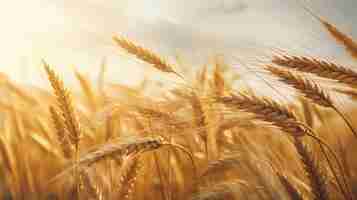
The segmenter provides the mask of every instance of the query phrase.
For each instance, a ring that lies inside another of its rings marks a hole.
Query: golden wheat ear
[[[72,102],[72,98],[70,92],[65,88],[63,83],[61,79],[57,76],[53,69],[44,61],[42,61],[45,70],[56,97],[58,106],[59,106],[64,122],[65,127],[69,134],[69,139],[74,146],[75,150],[75,161],[78,162],[79,154],[79,146],[81,135],[80,125],[76,115],[74,107]],[[78,167],[75,167],[74,174],[76,178],[76,193],[78,200],[80,197],[80,175]]]
[[[342,44],[345,48],[350,54],[353,58],[357,59],[357,42],[355,41],[349,36],[338,29],[337,27],[330,23],[321,19],[321,22],[324,26],[329,32],[336,40],[337,41]]]
[[[69,91],[65,88],[63,83],[61,79],[57,76],[53,69],[44,61],[43,62],[44,68],[47,74],[49,80],[54,92],[59,107],[61,111],[61,115],[63,116],[65,126],[69,133],[72,142],[77,145],[79,141],[80,135],[80,127],[75,111],[72,101],[71,95]]]
[[[148,137],[146,138],[138,138],[134,141],[122,142],[117,141],[110,143],[106,143],[97,149],[89,152],[81,156],[78,161],[64,170],[54,177],[48,182],[49,184],[53,183],[77,168],[84,167],[89,167],[96,163],[104,160],[107,158],[113,158],[117,156],[124,156],[133,155],[155,150],[160,148],[165,144],[161,138],[152,138]]]
[[[311,57],[303,56],[293,56],[285,54],[283,55],[275,55],[272,60],[272,63],[284,67],[291,69],[316,75],[321,77],[330,79],[335,80],[341,83],[343,83],[352,87],[357,87],[357,72],[348,67],[343,66],[329,61]]]
[[[348,35],[343,32],[336,27],[336,26],[324,19],[320,16],[313,12],[311,8],[307,7],[307,5],[303,4],[300,5],[313,17],[318,20],[331,35],[337,42],[344,46],[347,52],[355,59],[357,59],[357,41],[354,41],[351,36]]]
[[[64,156],[68,159],[72,158],[73,154],[72,156],[72,145],[69,140],[68,136],[68,132],[65,127],[63,118],[59,114],[54,107],[51,106],[49,110],[50,110],[50,112],[52,120],[56,133],[57,137],[62,149]]]
[[[294,88],[308,99],[309,99],[313,102],[324,107],[333,107],[333,103],[329,95],[316,83],[312,80],[309,79],[294,72],[282,69],[268,65],[265,69],[266,69],[272,74],[276,77],[278,77],[280,81]]]
[[[312,73],[319,76],[336,80],[354,87],[357,83],[357,73],[349,69],[325,61],[321,61],[313,58],[292,56],[275,56],[272,62],[277,65],[291,69],[294,69],[303,72]],[[325,107],[329,107],[336,111],[346,123],[351,130],[355,137],[357,137],[357,133],[353,125],[350,121],[345,115],[332,101],[328,94],[317,84],[308,79],[286,70],[282,70],[278,68],[270,66],[268,66],[265,68],[273,74],[281,79],[281,81],[295,88],[306,97],[310,99],[314,102],[320,105]]]
[[[301,140],[295,138],[294,143],[297,152],[300,158],[300,159],[310,183],[312,195],[314,196],[314,199],[323,199],[327,200],[330,199],[328,194],[326,176],[321,169],[315,159],[313,159],[312,155],[308,150]]]
[[[229,108],[233,110],[239,110],[253,114],[254,114],[256,119],[266,122],[270,123],[274,126],[290,134],[295,137],[300,137],[305,135],[306,131],[305,129],[298,120],[293,112],[286,107],[271,99],[267,98],[262,98],[252,94],[239,93],[237,94],[232,94],[222,97],[217,97],[215,102],[220,103]]]
[[[162,58],[152,51],[143,47],[138,45],[131,41],[122,37],[118,37],[114,36],[113,39],[116,44],[127,51],[130,54],[134,55],[139,59],[145,62],[150,64],[157,69],[163,72],[169,73],[173,73],[181,78],[183,78],[183,76],[176,72],[171,64],[168,63]]]

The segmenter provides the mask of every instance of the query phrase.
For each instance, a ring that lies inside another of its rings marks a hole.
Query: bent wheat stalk
[[[349,127],[354,134],[356,134],[350,123],[346,121],[344,117],[336,107],[333,102],[329,95],[317,84],[311,80],[305,77],[301,76],[296,73],[287,70],[283,70],[276,67],[271,66],[267,66],[266,69],[281,80],[284,83],[296,89],[307,98],[311,100],[312,102],[324,107],[331,108],[335,110],[345,121],[345,122]],[[333,174],[335,178],[340,185],[339,179],[327,155],[325,155],[326,159]],[[340,167],[340,171],[342,175],[342,178],[346,188],[350,188],[348,185],[342,168]],[[338,159],[336,162],[341,166]],[[324,154],[327,154],[323,151],[325,149],[321,148]]]
[[[326,152],[324,152],[324,146],[334,157],[334,158],[339,165],[339,169],[341,169],[339,161],[334,151],[324,142],[319,138],[314,135],[314,131],[308,127],[304,124],[298,121],[294,114],[287,109],[272,100],[256,97],[258,96],[243,94],[237,95],[232,94],[229,96],[217,98],[218,102],[222,103],[227,106],[249,112],[256,115],[257,118],[264,121],[272,123],[277,127],[280,127],[284,131],[291,134],[295,137],[299,137],[306,135],[312,138],[318,142],[320,146],[323,151],[325,157],[328,158]],[[344,188],[337,177],[335,177],[339,184],[341,192],[347,197],[349,192],[345,192]],[[344,178],[344,182],[347,188],[347,184]],[[331,164],[331,169],[333,169],[332,166]]]
[[[297,74],[287,70],[283,70],[276,67],[271,66],[267,66],[266,69],[281,80],[282,82],[295,88],[296,89],[307,98],[311,100],[315,103],[319,105],[324,107],[331,108],[344,120],[346,124],[352,132],[357,139],[357,134],[354,128],[351,123],[345,116],[336,106],[333,102],[329,95],[317,84],[311,80],[308,79]]]
[[[352,199],[353,194],[352,194],[349,186],[346,179],[345,178],[343,168],[340,163],[338,158],[336,154],[325,141],[324,142],[321,138],[317,137],[313,130],[309,127],[302,123],[300,125],[304,127],[306,131],[305,134],[314,140],[319,144],[320,148],[330,167],[330,168],[334,174],[336,180],[339,188],[343,195],[345,199],[353,200]],[[334,160],[335,160],[338,167],[343,176],[342,175],[342,180],[343,178],[345,189],[342,185],[337,177],[336,171],[335,173],[332,166],[332,165],[329,160],[327,153],[324,149],[324,147],[326,148],[328,152],[332,155]],[[299,123],[301,122],[296,122]]]

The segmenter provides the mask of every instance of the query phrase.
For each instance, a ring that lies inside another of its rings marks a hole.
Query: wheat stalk
[[[297,74],[293,72],[285,70],[282,70],[276,67],[268,66],[267,65],[266,69],[276,76],[280,78],[281,81],[295,88],[307,98],[311,100],[315,103],[324,107],[331,108],[341,116],[345,121],[353,133],[356,134],[352,126],[337,108],[332,101],[329,95],[317,84],[311,80]],[[328,157],[325,156],[328,162],[330,168],[334,175],[334,176],[340,185],[337,174],[334,169]],[[342,175],[343,180],[345,184],[347,183],[344,175],[343,170],[339,165]],[[324,155],[326,154],[322,148]],[[339,159],[335,161],[339,163]],[[346,187],[350,187],[347,184]]]

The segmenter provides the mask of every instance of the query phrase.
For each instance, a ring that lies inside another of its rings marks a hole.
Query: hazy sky
[[[111,72],[109,78],[131,82],[139,79],[142,75],[141,67],[137,66],[137,62],[130,60],[114,47],[110,37],[116,34],[121,34],[137,41],[161,54],[171,58],[176,54],[180,54],[190,62],[202,62],[210,55],[217,53],[226,54],[228,58],[248,59],[266,52],[270,48],[277,47],[300,53],[307,53],[315,55],[328,56],[343,62],[351,63],[339,46],[335,44],[318,23],[300,7],[296,0],[128,0],[33,0],[29,1],[19,0],[6,1],[0,0],[1,4],[0,13],[0,22],[1,28],[0,47],[1,54],[0,65],[0,72],[4,72],[13,78],[23,82],[41,84],[45,80],[39,65],[41,58],[45,59],[56,67],[70,81],[72,76],[71,71],[74,65],[80,70],[94,77],[98,70],[102,58],[106,57]],[[346,32],[357,38],[357,22],[357,0],[315,0],[307,3],[319,14],[325,17]]]

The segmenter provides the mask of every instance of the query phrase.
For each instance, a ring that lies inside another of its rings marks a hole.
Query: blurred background
[[[0,49],[1,53],[0,66],[0,71],[20,83],[42,86],[48,84],[40,64],[43,58],[59,71],[65,79],[66,83],[71,85],[74,81],[73,68],[77,69],[93,79],[98,75],[101,63],[105,61],[108,66],[107,80],[118,81],[128,84],[137,84],[146,72],[139,61],[132,59],[113,44],[111,38],[115,35],[121,35],[129,38],[167,58],[173,63],[177,57],[186,64],[194,67],[203,64],[210,57],[214,55],[225,55],[227,62],[236,67],[243,63],[248,65],[253,62],[256,57],[260,58],[270,54],[273,48],[280,48],[295,53],[312,55],[330,58],[344,64],[352,64],[351,60],[313,17],[300,7],[303,0],[171,0],[35,0],[28,1],[18,0],[7,1],[1,0],[0,22],[1,26]],[[312,0],[303,2],[317,14],[322,16],[356,39],[357,0]]]

